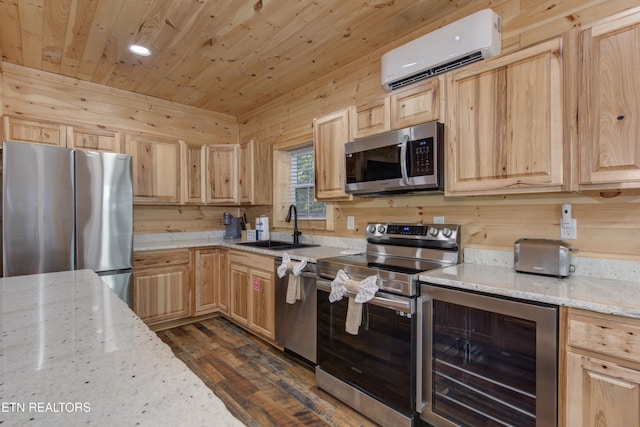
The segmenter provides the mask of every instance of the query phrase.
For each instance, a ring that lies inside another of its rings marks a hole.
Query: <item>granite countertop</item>
[[[174,355],[170,349],[89,269],[0,279],[1,310],[0,314],[2,375],[0,382],[0,425],[149,425],[194,425],[241,426],[212,391]]]
[[[464,253],[465,263],[426,272],[419,276],[422,281],[461,289],[472,290],[502,296],[583,309],[622,316],[640,318],[640,263],[608,259],[573,257],[577,273],[565,278],[549,277],[515,272],[513,265],[513,252],[465,248]],[[285,252],[237,245],[241,239],[226,240],[214,232],[203,239],[185,232],[156,236],[152,235],[150,240],[141,239],[134,247],[135,251],[212,246],[226,247],[279,257]],[[286,251],[294,259],[306,258],[312,262],[325,258],[364,252],[366,248],[366,241],[362,239],[330,239],[314,241],[314,236],[305,236],[308,240],[303,243],[317,243],[321,246]],[[272,233],[272,239],[288,241],[291,237],[283,233]]]
[[[203,238],[192,238],[188,237],[182,238],[176,233],[177,237],[162,239],[162,235],[158,240],[140,241],[134,243],[134,251],[145,251],[186,248],[211,247],[211,246],[224,247],[231,249],[247,251],[275,257],[281,257],[285,252],[289,254],[292,259],[297,260],[304,258],[311,262],[315,262],[319,259],[364,252],[364,242],[358,241],[354,239],[349,239],[345,242],[339,239],[332,239],[325,241],[301,241],[305,243],[317,244],[318,246],[304,248],[283,250],[272,250],[263,248],[240,245],[240,243],[246,243],[246,240],[236,239],[225,239],[220,236],[212,235],[214,236]],[[274,235],[272,240],[288,241],[292,240],[290,236],[286,237]]]
[[[430,271],[420,275],[420,281],[467,290],[472,290],[497,295],[564,306],[629,317],[640,318],[640,282],[574,275],[564,278],[550,277],[516,272],[513,268],[501,266],[466,263]]]

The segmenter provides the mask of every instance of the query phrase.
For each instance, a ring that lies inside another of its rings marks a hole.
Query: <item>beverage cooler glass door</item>
[[[435,426],[477,426],[481,425],[502,426],[555,426],[557,422],[557,307],[517,301],[432,286],[422,285],[423,306],[422,355],[422,396],[418,396],[418,411],[423,407],[421,418]]]

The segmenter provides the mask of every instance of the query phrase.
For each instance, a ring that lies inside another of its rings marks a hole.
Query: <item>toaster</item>
[[[514,242],[514,258],[515,270],[519,272],[561,277],[565,277],[574,271],[574,267],[571,263],[571,254],[572,250],[569,244],[561,240],[522,238]]]

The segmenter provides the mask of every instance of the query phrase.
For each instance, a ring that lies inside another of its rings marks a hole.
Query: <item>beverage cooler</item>
[[[435,426],[532,426],[545,427],[557,425],[557,365],[558,345],[557,340],[558,308],[554,306],[514,300],[423,284],[421,290],[423,320],[421,321],[420,342],[422,372],[418,374],[420,382],[417,400],[417,407],[422,419]]]

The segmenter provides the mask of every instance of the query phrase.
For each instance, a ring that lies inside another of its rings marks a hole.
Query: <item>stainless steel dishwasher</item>
[[[280,279],[276,273],[275,300],[275,316],[276,342],[287,350],[307,360],[315,365],[316,361],[316,327],[317,323],[316,314],[317,309],[316,304],[317,299],[316,286],[316,264],[308,262],[300,276],[301,298],[293,304],[286,303],[286,295],[289,281],[288,274]],[[282,258],[275,258],[275,269],[282,263]]]

